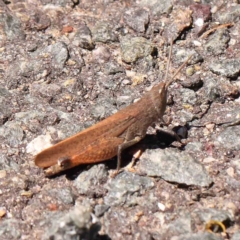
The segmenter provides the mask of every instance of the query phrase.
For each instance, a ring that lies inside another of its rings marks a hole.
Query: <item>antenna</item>
[[[167,65],[165,79],[164,77],[164,82],[167,82],[167,79],[169,71],[171,61],[172,53],[173,44],[173,40],[171,38],[171,42],[169,54]]]
[[[171,77],[170,82],[169,80],[166,84],[166,88],[167,87],[172,84],[173,81],[174,83],[175,79],[174,79],[177,75],[182,69],[189,61],[192,57],[193,55],[194,54],[190,55],[187,59],[177,70],[175,74]]]

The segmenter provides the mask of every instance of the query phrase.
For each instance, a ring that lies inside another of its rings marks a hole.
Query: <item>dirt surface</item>
[[[0,0],[0,239],[110,239],[211,240],[229,239],[240,240],[240,128],[238,120],[240,115],[239,87],[240,63],[240,4],[236,1],[195,1],[191,0],[173,1],[141,0],[137,1],[45,0]],[[146,138],[132,148],[124,151],[122,167],[128,165],[135,151],[142,148],[143,153],[134,166],[134,172],[123,171],[114,178],[110,178],[117,166],[117,159],[93,165],[82,165],[52,178],[45,177],[44,172],[34,164],[34,154],[102,120],[139,99],[156,84],[164,80],[171,38],[174,40],[172,62],[169,75],[173,75],[177,68],[192,54],[192,59],[169,88],[168,101],[165,119],[171,120],[168,127],[162,125],[160,120],[149,128]],[[174,130],[186,144],[181,147],[170,135],[163,131],[158,126]],[[223,124],[231,122],[236,125]]]

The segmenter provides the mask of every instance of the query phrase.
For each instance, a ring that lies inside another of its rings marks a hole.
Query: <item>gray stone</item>
[[[167,1],[149,0],[140,0],[139,3],[142,6],[149,7],[151,10],[154,17],[159,17],[163,14],[165,13],[169,14],[171,11],[173,6],[171,1]]]
[[[149,21],[149,16],[148,11],[144,10],[146,9],[138,8],[128,8],[125,12],[123,16],[125,22],[134,30],[141,33],[145,32],[147,25]]]
[[[179,113],[178,118],[181,122],[181,125],[185,125],[187,123],[192,121],[194,117],[194,114],[190,112],[183,109],[184,110],[180,110]]]
[[[74,37],[73,42],[74,45],[82,48],[90,50],[94,48],[95,45],[94,44],[92,40],[92,37],[90,29],[88,28],[86,24],[80,24],[82,25],[78,26],[78,29]]]
[[[205,80],[204,89],[205,95],[208,99],[208,100],[212,102],[213,101],[217,101],[221,100],[223,93],[221,89],[220,81],[217,79],[211,78],[207,78],[206,76]]]
[[[57,127],[56,131],[58,135],[59,140],[57,141],[62,140],[75,134],[81,131],[86,128],[81,123],[80,125],[76,115],[70,114],[63,114],[66,116],[61,116],[61,113],[59,112],[58,111],[59,117],[61,120]],[[52,127],[48,130],[53,131]],[[53,124],[54,126],[54,123]]]
[[[114,106],[114,102],[111,99],[107,98],[109,99],[103,98],[105,99],[99,99],[97,103],[91,109],[91,113],[95,120],[101,120],[117,112],[116,106]]]
[[[199,232],[199,233],[183,234],[185,235],[175,236],[170,239],[172,240],[223,240],[223,238],[219,236],[216,235],[216,234],[205,232]]]
[[[11,97],[11,93],[5,88],[4,87],[0,87],[0,98],[2,101],[2,98]]]
[[[139,212],[141,215],[141,210],[138,212],[134,211],[133,207],[128,208],[120,207],[111,207],[108,212],[104,215],[103,220],[103,228],[106,229],[106,232],[110,239],[115,240],[115,239],[120,240],[124,239],[129,240],[135,239],[148,240],[159,239],[161,238],[156,238],[152,235],[157,231],[160,231],[157,224],[158,224],[159,220],[155,222],[154,223],[153,231],[149,232],[143,225],[138,222],[138,224],[136,224],[136,220],[140,220],[141,222],[141,216],[139,219],[137,215]],[[134,229],[135,234],[129,234],[129,229]],[[150,222],[148,221],[147,224],[151,222],[152,218],[151,217]],[[146,221],[150,219],[147,216]],[[140,223],[143,223],[145,227],[145,225],[144,221]],[[150,214],[153,215],[152,211]]]
[[[92,219],[91,214],[92,210],[89,205],[84,204],[79,206],[77,205],[68,213],[57,213],[52,216],[51,217],[45,233],[42,239],[44,240],[53,239],[58,240],[67,239],[71,240],[86,239],[96,239],[98,232],[101,228],[99,223],[92,223]]]
[[[148,177],[142,177],[132,173],[128,172],[124,172],[119,174],[106,185],[107,190],[108,188],[108,193],[104,199],[104,203],[107,205],[112,206],[124,205],[129,206],[136,205],[138,202],[138,196],[141,196],[143,192],[147,190],[147,189],[151,189],[154,185],[154,183],[152,179]]]
[[[35,129],[33,128],[38,126],[37,125],[38,121],[41,122],[45,119],[47,118],[47,114],[49,118],[51,116],[49,115],[44,112],[42,112],[38,110],[31,110],[29,111],[21,112],[17,112],[15,115],[15,119],[20,123],[26,126],[30,129]]]
[[[185,147],[186,150],[191,151],[202,151],[203,149],[203,144],[200,142],[189,142]]]
[[[226,10],[225,8],[224,12],[220,11],[217,15],[218,19],[220,22],[221,23],[229,23],[233,22],[231,23],[238,22],[240,19],[240,6],[238,5],[234,5],[236,6],[233,6]]]
[[[174,47],[173,50],[174,62],[178,63],[176,64],[181,64],[186,61],[188,57],[192,55],[192,57],[189,62],[189,64],[195,64],[200,62],[204,59],[202,57],[196,50],[192,49],[187,49],[179,47]]]
[[[217,135],[213,136],[214,141],[217,146],[219,146],[219,145],[225,148],[233,150],[240,150],[240,126],[233,126],[225,129]]]
[[[28,28],[31,29],[39,31],[46,30],[51,24],[51,20],[47,14],[42,11],[40,11],[37,9],[33,11],[33,12],[30,16],[30,18],[28,22]]]
[[[10,91],[9,93],[8,90],[4,88],[0,88],[0,126],[4,124],[12,114],[13,107],[12,104]]]
[[[199,75],[193,75],[192,77],[188,78],[185,80],[181,82],[181,84],[183,87],[195,90],[197,90],[203,86],[203,81]]]
[[[88,170],[81,173],[74,182],[74,186],[75,186],[79,194],[98,195],[100,195],[106,191],[103,187],[102,183],[106,181],[108,176],[106,168],[104,164],[97,164],[99,165],[95,165]]]
[[[230,41],[230,36],[228,30],[222,29],[221,29],[217,31],[212,35],[210,36],[206,44],[204,45],[205,53],[209,55],[218,55],[222,53],[226,50],[228,42]]]
[[[240,238],[240,231],[238,231],[234,233],[231,239],[232,240],[239,240]]]
[[[126,105],[126,106],[131,104],[132,103],[132,99],[131,96],[120,96],[117,98],[117,102],[118,106],[125,105]]]
[[[197,209],[193,212],[193,216],[197,217],[201,222],[206,223],[210,221],[211,220],[213,220],[221,222],[231,222],[234,220],[234,216],[229,212],[228,211],[211,208],[207,208],[205,209]]]
[[[187,213],[182,216],[178,217],[177,219],[173,221],[169,224],[165,233],[165,234],[168,233],[170,235],[177,235],[192,233],[192,219],[190,214],[188,213]]]
[[[41,59],[32,59],[29,57],[30,58],[26,58],[23,60],[18,59],[14,61],[9,66],[6,70],[6,74],[5,75],[7,83],[8,88],[10,89],[14,89],[16,88],[22,83],[32,82],[32,78],[30,78],[34,75],[35,76],[35,80],[38,80],[45,76],[45,66]]]
[[[116,42],[118,39],[117,35],[114,32],[113,27],[110,26],[109,23],[103,22],[99,22],[91,29],[93,41],[96,42],[108,43],[109,42]]]
[[[148,56],[152,53],[154,48],[153,47],[150,41],[142,37],[130,37],[126,36],[121,39],[121,45],[122,57],[125,62],[130,63],[136,62],[139,58],[147,57]]]
[[[119,73],[123,73],[124,71],[123,67],[116,63],[117,62],[111,62],[113,61],[109,62],[110,61],[106,62],[105,67],[104,65],[105,69],[105,73],[109,75],[113,75]]]
[[[48,191],[49,195],[49,196],[53,196],[53,197],[58,199],[65,204],[70,204],[74,203],[74,196],[72,191],[71,188],[67,187],[63,188],[62,186],[61,188],[57,188],[51,189]]]
[[[139,167],[141,172],[149,176],[160,177],[167,181],[172,182],[179,183],[177,184],[194,185],[204,187],[208,186],[212,183],[212,179],[211,179],[203,165],[201,164],[189,155],[183,152],[178,152],[172,149],[161,150],[160,148],[155,150],[148,150],[143,153],[140,159],[140,163]]]
[[[195,91],[188,89],[182,88],[184,89],[180,89],[180,92],[179,90],[183,103],[187,104],[185,103],[192,105],[196,104],[197,100],[197,96],[195,92]]]
[[[240,59],[238,58],[234,59],[228,59],[213,61],[209,64],[209,68],[212,72],[226,77],[233,78],[238,76],[240,72]]]
[[[19,172],[20,167],[16,161],[15,160],[15,159],[10,156],[6,156],[6,154],[4,154],[0,153],[0,170],[7,169],[12,169],[17,172],[18,170]]]
[[[1,8],[0,19],[0,40],[6,40],[4,39],[11,40],[17,40],[15,39],[24,40],[25,38],[25,34],[22,27],[21,21],[15,16],[9,10],[6,6],[0,6],[2,9]]]
[[[48,52],[51,54],[52,62],[52,66],[57,69],[62,69],[64,67],[65,63],[67,60],[69,56],[68,51],[67,45],[65,43],[61,42],[58,42],[54,44],[47,47],[46,50]]]
[[[99,217],[103,216],[104,214],[110,207],[106,205],[96,205],[94,211],[96,216]]]
[[[24,230],[27,231],[31,230],[30,229],[30,226],[27,226],[22,220],[16,219],[5,219],[0,222],[0,233],[1,239],[6,239],[6,240],[10,239],[14,240],[21,239],[22,235],[24,235]]]
[[[8,122],[4,125],[0,127],[0,136],[4,138],[6,143],[10,146],[13,147],[19,147],[20,144],[22,144],[22,141],[24,137],[24,133],[23,130],[19,124],[13,121],[14,122]]]
[[[50,98],[50,99],[61,93],[62,89],[61,86],[58,85],[53,83],[49,84],[39,84],[35,83],[33,84],[32,85],[31,92],[35,95],[39,95],[44,98]]]

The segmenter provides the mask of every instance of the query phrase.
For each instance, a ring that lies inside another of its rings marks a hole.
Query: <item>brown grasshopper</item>
[[[36,165],[42,168],[47,168],[44,173],[48,176],[54,175],[67,169],[69,169],[81,164],[95,163],[107,160],[117,155],[118,160],[117,167],[117,172],[119,171],[121,164],[121,156],[123,150],[137,143],[145,137],[148,127],[159,119],[162,119],[166,108],[167,96],[167,91],[169,86],[180,71],[187,63],[191,57],[191,56],[184,62],[169,81],[166,81],[169,67],[172,49],[172,44],[171,46],[165,79],[165,80],[155,86],[138,101],[130,105],[102,121],[77,134],[62,141],[36,155],[35,160]]]

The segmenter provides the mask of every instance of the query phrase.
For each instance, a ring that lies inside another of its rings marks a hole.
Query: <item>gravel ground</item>
[[[87,0],[0,0],[0,240],[17,239],[66,239],[118,239],[201,240],[240,239],[240,127],[239,123],[240,113],[239,89],[240,71],[240,5],[237,0],[226,1],[190,0],[174,1],[140,0],[105,1]],[[117,162],[116,158],[98,164],[82,165],[52,178],[47,178],[42,170],[34,165],[34,154],[102,120],[139,99],[153,86],[164,79],[171,39],[174,40],[172,62],[169,75],[173,75],[177,68],[192,54],[192,59],[178,76],[178,80],[169,87],[168,102],[165,119],[171,120],[168,127],[162,125],[160,121],[148,129],[147,136],[137,145],[124,151],[122,167],[128,166],[136,149],[143,149],[143,153],[135,164],[132,172],[124,170],[112,179]],[[174,130],[186,144],[182,146],[160,128]],[[236,123],[230,126],[223,123]]]

